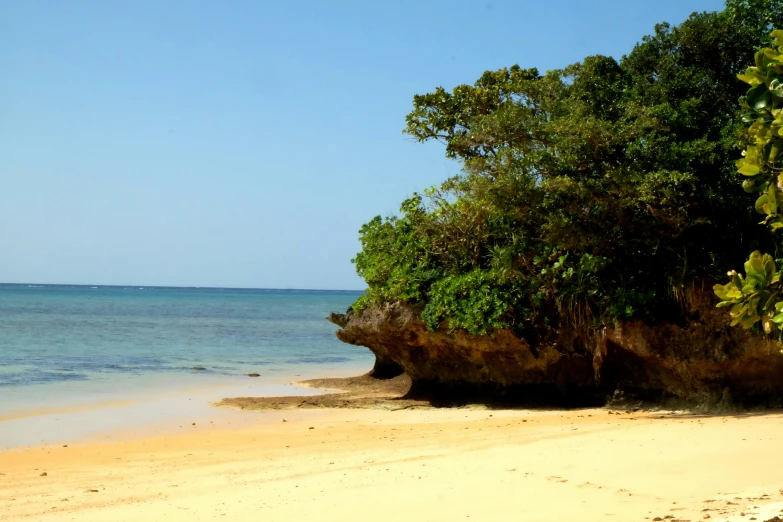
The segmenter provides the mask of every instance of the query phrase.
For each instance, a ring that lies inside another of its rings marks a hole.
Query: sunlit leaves
[[[756,212],[765,216],[763,223],[775,231],[783,229],[783,217],[781,211],[783,192],[778,186],[783,178],[783,166],[779,159],[783,143],[783,81],[783,31],[777,30],[770,34],[776,49],[764,48],[754,54],[755,67],[748,68],[744,74],[738,75],[739,79],[751,85],[745,97],[745,105],[756,113],[756,118],[749,127],[748,133],[752,141],[743,152],[743,158],[735,162],[739,173],[750,178],[742,182],[744,191],[761,193],[754,205]],[[724,285],[715,285],[714,292],[721,300],[718,307],[731,307],[732,324],[750,328],[760,322],[766,334],[783,331],[783,292],[780,287],[779,276],[771,255],[754,251],[745,264],[745,276],[730,272],[730,282]]]
[[[766,221],[774,231],[780,228],[778,218],[780,213],[779,196],[776,183],[783,166],[780,160],[780,152],[783,147],[783,101],[783,48],[779,47],[783,44],[783,32],[776,30],[770,35],[776,48],[765,48],[758,51],[754,57],[755,67],[747,68],[744,74],[737,75],[739,79],[751,85],[745,96],[745,105],[755,113],[756,118],[747,131],[752,140],[743,153],[743,158],[736,162],[738,173],[755,179],[751,183],[743,182],[743,188],[747,191],[759,190],[765,192],[757,201],[755,207],[758,212],[767,215]]]
[[[783,316],[780,312],[783,307],[783,297],[779,292],[779,277],[774,260],[770,255],[754,251],[745,264],[745,276],[730,271],[730,281],[724,285],[716,284],[713,289],[715,293],[721,300],[717,307],[730,307],[731,326],[740,325],[746,328],[750,328],[761,321],[763,329],[767,333],[783,330]]]

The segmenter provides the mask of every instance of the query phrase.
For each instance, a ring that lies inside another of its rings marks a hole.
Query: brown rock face
[[[681,324],[661,323],[653,325],[638,321],[630,321],[592,333],[565,330],[550,344],[531,350],[527,342],[504,329],[487,336],[474,336],[461,331],[451,332],[444,329],[429,332],[420,318],[420,309],[410,305],[392,304],[354,314],[332,314],[328,319],[341,327],[336,336],[344,342],[369,348],[376,356],[375,376],[386,377],[407,373],[414,383],[410,395],[449,400],[500,400],[576,404],[601,404],[618,390],[633,396],[652,399],[668,397],[714,402],[726,398],[745,403],[774,403],[783,399],[783,356],[775,342],[729,326],[725,310],[715,310],[711,294],[700,292],[692,296],[689,312]]]
[[[390,379],[398,376],[404,373],[404,369],[396,362],[388,356],[388,354],[381,349],[372,349],[376,358],[375,364],[369,375],[379,379]],[[341,314],[331,313],[327,319],[331,322],[339,326],[344,329],[338,331],[337,335],[339,339],[350,344],[354,344],[366,346],[361,343],[349,341],[340,336],[341,334],[355,316],[351,314]]]

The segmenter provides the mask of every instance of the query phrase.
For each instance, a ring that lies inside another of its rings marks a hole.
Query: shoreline
[[[86,440],[114,440],[132,437],[139,438],[153,435],[181,433],[194,423],[211,423],[217,426],[234,426],[247,424],[249,420],[226,408],[215,408],[214,404],[229,396],[253,395],[260,396],[305,396],[326,393],[321,390],[298,386],[294,380],[325,373],[331,376],[340,376],[363,371],[354,364],[341,368],[302,367],[283,375],[266,375],[259,378],[238,375],[219,377],[204,375],[205,379],[191,378],[181,382],[176,382],[167,388],[133,389],[116,392],[108,400],[100,396],[93,398],[88,392],[65,401],[53,401],[54,405],[48,407],[39,400],[19,407],[6,406],[6,412],[0,416],[0,450],[66,443],[71,444]]]

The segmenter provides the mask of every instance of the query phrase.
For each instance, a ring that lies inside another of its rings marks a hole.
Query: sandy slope
[[[605,409],[561,412],[541,411],[433,410],[378,411],[369,410],[280,411],[289,421],[227,431],[195,425],[190,433],[116,442],[0,452],[0,520],[83,521],[171,520],[318,520],[429,521],[476,520],[629,521],[671,516],[680,520],[721,520],[730,513],[738,520],[768,520],[783,507],[783,414],[734,417],[665,416],[658,413],[611,414]],[[255,412],[236,412],[251,417]]]

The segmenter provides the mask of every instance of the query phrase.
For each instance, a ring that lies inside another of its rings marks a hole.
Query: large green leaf
[[[750,164],[745,162],[738,170],[739,173],[748,176],[754,176],[760,174],[760,168],[756,165]]]
[[[746,99],[749,106],[757,110],[764,108],[769,102],[771,98],[770,92],[766,84],[762,83],[753,87],[747,92]]]

